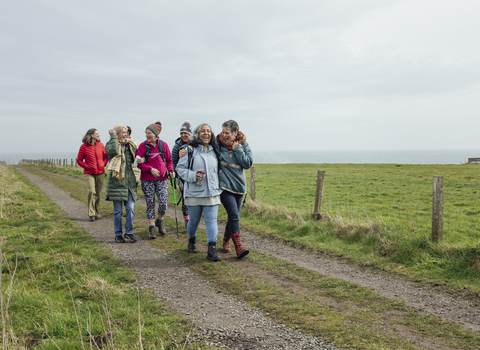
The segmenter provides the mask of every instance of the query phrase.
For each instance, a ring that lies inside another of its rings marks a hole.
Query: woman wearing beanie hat
[[[127,129],[123,124],[118,124],[109,130],[110,138],[105,147],[109,162],[108,169],[108,179],[106,187],[106,200],[113,201],[114,209],[114,219],[115,241],[118,243],[125,243],[124,237],[129,241],[133,243],[138,240],[133,234],[133,221],[135,209],[135,202],[138,198],[136,180],[132,168],[137,148],[135,144],[127,139]],[[123,238],[122,230],[122,218],[123,204],[125,204],[126,213],[125,234]]]
[[[166,142],[160,140],[159,136],[162,130],[162,124],[158,121],[147,126],[145,131],[146,141],[141,143],[138,148],[136,155],[144,159],[144,163],[137,166],[141,171],[141,184],[142,190],[145,196],[147,207],[146,213],[149,226],[149,239],[156,239],[155,230],[157,226],[159,234],[163,236],[166,232],[163,218],[166,212],[168,200],[168,185],[167,180],[168,176],[174,178],[175,174],[173,170],[173,166],[171,154],[168,146]],[[157,195],[158,203],[157,217],[155,220],[155,194]]]
[[[253,163],[252,153],[245,136],[239,129],[238,123],[233,120],[228,120],[222,124],[222,132],[217,137],[217,154],[219,154],[219,164],[220,162],[219,177],[220,187],[223,191],[221,195],[221,201],[228,215],[228,220],[225,229],[223,241],[223,248],[224,252],[231,251],[230,242],[230,238],[234,242],[237,258],[241,259],[249,253],[248,249],[244,248],[241,242],[240,236],[239,215],[243,197],[247,192],[244,169],[249,169]]]
[[[175,144],[172,150],[172,158],[174,170],[177,171],[177,166],[179,159],[178,153],[182,146],[188,145],[190,136],[192,135],[191,123],[187,119],[182,125],[180,129],[180,137],[175,140]],[[180,178],[178,178],[178,182],[180,189],[182,193],[182,211],[183,217],[185,221],[185,226],[186,228],[189,220],[189,215],[188,208],[185,204],[183,196],[183,180]]]

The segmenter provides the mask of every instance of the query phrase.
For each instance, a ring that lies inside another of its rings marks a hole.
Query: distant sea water
[[[300,151],[259,151],[253,149],[254,163],[271,163],[275,164],[290,163],[343,163],[366,164],[381,164],[385,163],[406,164],[462,164],[467,162],[469,158],[480,158],[480,149],[466,149],[462,150],[387,150],[383,151],[373,150],[337,151],[314,151],[310,150]],[[63,152],[61,153],[0,153],[0,160],[6,161],[9,164],[16,164],[22,159],[68,159],[69,165],[71,158],[76,159],[77,152]]]

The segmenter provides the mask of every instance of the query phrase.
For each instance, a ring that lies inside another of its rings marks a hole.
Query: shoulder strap
[[[163,141],[159,139],[158,140],[158,148],[160,155],[162,159],[166,166],[166,161],[165,156],[163,150]]]
[[[186,149],[188,157],[188,169],[191,170],[193,166],[193,148],[191,146],[187,146]]]
[[[151,147],[146,141],[142,143],[144,144],[146,148],[145,163],[147,162],[151,154]]]

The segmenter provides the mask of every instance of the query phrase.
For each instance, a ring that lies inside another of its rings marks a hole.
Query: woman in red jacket
[[[80,148],[77,158],[77,163],[84,168],[84,174],[88,190],[88,214],[90,221],[94,221],[99,218],[99,209],[100,196],[102,189],[105,176],[105,172],[104,168],[108,161],[108,158],[104,146],[100,141],[100,135],[96,129],[93,128],[88,130],[82,140],[83,143]]]

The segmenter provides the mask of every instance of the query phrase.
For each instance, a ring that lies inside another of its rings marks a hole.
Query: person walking
[[[108,169],[108,178],[106,188],[106,201],[113,201],[114,211],[114,221],[115,241],[118,243],[123,243],[127,240],[134,244],[137,240],[133,233],[133,223],[135,208],[135,202],[138,198],[136,181],[132,167],[137,149],[134,143],[127,139],[127,127],[121,124],[117,124],[113,128],[109,130],[110,138],[105,147],[109,162]],[[123,204],[125,207],[126,212],[125,229],[125,235],[123,235],[122,220]]]
[[[208,124],[204,123],[196,127],[190,140],[187,152],[187,156],[182,157],[177,164],[177,170],[179,175],[184,181],[184,190],[183,194],[190,216],[187,227],[188,237],[189,235],[188,250],[189,253],[196,253],[196,241],[197,229],[203,212],[206,228],[207,240],[208,246],[207,259],[211,261],[219,261],[221,260],[216,251],[216,246],[218,230],[217,222],[218,212],[218,208],[220,204],[220,195],[223,191],[219,188],[218,167],[218,160],[215,150],[216,143],[211,128]]]
[[[158,121],[147,126],[145,131],[146,141],[141,143],[135,155],[144,159],[144,163],[137,165],[141,171],[141,185],[146,201],[147,207],[146,211],[149,228],[149,239],[156,239],[155,228],[156,226],[160,235],[165,235],[166,231],[163,219],[167,209],[168,197],[168,184],[167,180],[168,176],[175,178],[171,154],[168,146],[166,142],[160,140],[159,136],[162,130],[162,124]],[[157,195],[158,203],[158,208],[157,217],[155,220],[155,194]]]
[[[131,127],[127,125],[127,139],[135,144],[138,151],[138,147],[140,143],[140,142],[136,140],[131,137],[132,131]],[[133,166],[133,171],[135,175],[137,186],[137,188],[140,181],[141,170],[136,166]]]
[[[84,168],[84,175],[88,191],[87,200],[89,221],[94,221],[99,219],[99,210],[100,196],[103,186],[105,176],[105,172],[104,168],[108,161],[108,158],[104,146],[100,141],[100,136],[97,130],[93,128],[88,130],[83,138],[76,160],[78,165]]]
[[[178,153],[183,146],[188,145],[190,136],[192,135],[191,123],[187,119],[182,125],[180,129],[180,137],[175,140],[174,146],[172,150],[172,158],[173,166],[175,173],[177,170],[177,166],[179,159],[179,155]],[[186,206],[185,201],[183,197],[183,180],[180,178],[176,179],[182,194],[182,212],[186,228],[187,228],[189,217],[188,207]]]
[[[246,141],[246,137],[239,129],[238,123],[233,120],[228,120],[222,124],[222,131],[217,137],[216,145],[220,164],[219,179],[220,187],[223,191],[220,197],[222,204],[227,212],[228,220],[225,229],[223,240],[223,248],[224,252],[231,251],[230,238],[233,241],[238,259],[244,258],[250,251],[244,247],[241,242],[240,231],[240,212],[243,196],[246,195],[247,191],[244,169],[249,169],[253,163],[253,159],[251,149]]]

